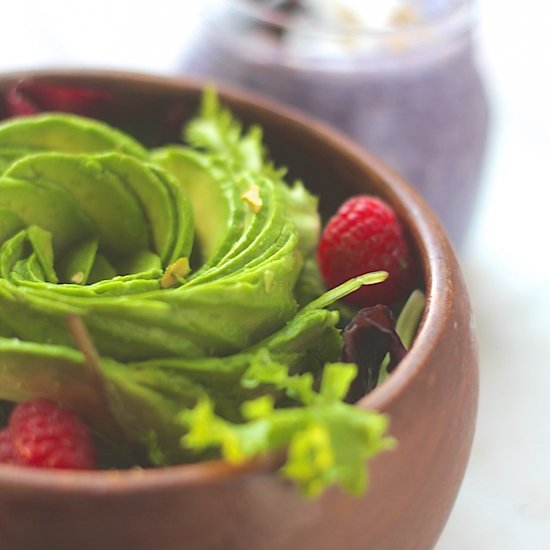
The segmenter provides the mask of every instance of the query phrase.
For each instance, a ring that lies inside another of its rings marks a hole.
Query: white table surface
[[[550,80],[542,75],[550,71],[550,5],[542,0],[515,2],[481,0],[480,54],[493,104],[493,131],[482,196],[462,262],[477,321],[481,358],[481,391],[478,427],[471,460],[461,492],[436,550],[493,549],[550,549]],[[191,0],[143,2],[97,0],[93,2],[17,0],[4,6],[0,36],[0,71],[64,66],[118,68],[169,74],[177,72],[179,56],[195,20],[197,3]]]
[[[507,549],[550,550],[550,209],[550,80],[542,74],[550,71],[548,23],[550,19],[550,8],[547,2],[524,0],[520,2],[481,1],[481,54],[492,98],[494,114],[493,137],[486,173],[484,191],[463,263],[478,326],[481,379],[478,425],[471,461],[456,505],[438,545],[438,550]]]

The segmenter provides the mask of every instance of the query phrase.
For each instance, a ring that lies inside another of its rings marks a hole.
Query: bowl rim
[[[400,398],[407,388],[423,371],[431,351],[444,336],[445,321],[450,312],[449,301],[453,301],[452,287],[448,284],[452,274],[451,263],[454,253],[441,223],[422,197],[398,174],[375,156],[329,125],[277,102],[237,88],[216,82],[215,86],[222,100],[227,99],[233,104],[250,107],[255,111],[273,115],[291,126],[298,127],[318,140],[324,141],[341,156],[363,170],[378,176],[387,188],[389,200],[399,202],[405,210],[405,223],[411,231],[411,237],[417,250],[425,280],[426,306],[415,341],[397,369],[384,382],[358,401],[357,406],[384,410]],[[93,494],[141,493],[155,490],[209,485],[253,473],[267,473],[274,470],[280,463],[280,455],[272,454],[236,465],[221,459],[197,463],[144,469],[79,471],[75,470],[46,470],[20,467],[13,465],[0,465],[0,486],[15,486],[31,490],[61,491],[66,494],[80,493]],[[0,73],[0,83],[26,78],[74,81],[94,79],[114,83],[118,81],[174,90],[184,90],[188,93],[199,93],[209,81],[195,77],[154,74],[124,70],[71,68],[67,69],[33,69]]]

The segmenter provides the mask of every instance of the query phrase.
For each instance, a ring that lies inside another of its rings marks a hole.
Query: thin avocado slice
[[[74,347],[74,341],[68,332],[66,316],[70,313],[81,313],[78,308],[59,302],[56,298],[55,293],[50,292],[47,300],[42,299],[23,285],[16,285],[6,279],[0,279],[0,320],[2,324],[8,326],[14,334],[23,341],[51,343],[62,346]],[[59,286],[43,282],[31,284],[39,284],[41,288],[55,288]],[[13,274],[12,279],[17,276]]]
[[[84,286],[87,282],[97,257],[98,243],[97,238],[88,239],[77,245],[60,261],[59,272],[62,282],[68,283],[72,283]]]
[[[54,253],[61,255],[75,244],[94,235],[95,229],[90,219],[81,209],[68,192],[56,185],[48,182],[40,182],[14,178],[3,176],[0,180],[0,206],[10,210],[27,225],[36,225],[51,233]]]
[[[20,230],[24,228],[25,224],[20,217],[8,208],[4,207],[0,207],[0,244],[7,240]]]
[[[46,281],[46,275],[37,254],[33,252],[26,258],[21,260],[15,265],[11,276],[11,280],[14,284],[25,283],[29,281],[40,283]]]
[[[235,209],[240,210],[247,223],[242,224],[238,235],[232,235],[232,241],[220,249],[216,257],[216,263],[196,274],[190,281],[190,285],[201,285],[213,280],[236,273],[241,269],[251,267],[265,251],[269,250],[272,244],[280,238],[285,223],[283,206],[277,203],[278,191],[268,179],[259,176],[256,180],[258,189],[263,202],[261,209],[257,212],[251,214],[249,205],[240,196],[233,199]],[[244,190],[249,187],[249,182],[242,180]]]
[[[61,152],[74,153],[116,151],[140,158],[146,158],[148,154],[147,150],[138,142],[128,135],[102,122],[75,115],[59,113],[48,113],[37,115],[10,119],[0,124],[0,148],[50,150]]]
[[[117,175],[105,169],[101,161],[90,155],[72,155],[63,153],[47,152],[25,157],[11,166],[4,177],[35,183],[50,182],[72,196],[77,205],[93,223],[101,251],[116,265],[117,260],[134,254],[138,251],[149,248],[149,228],[141,206],[134,195],[120,179]]]
[[[207,159],[182,146],[171,146],[152,151],[152,160],[171,174],[185,191],[189,198],[194,214],[195,231],[200,245],[203,262],[216,261],[213,258],[226,241],[232,241],[236,233],[240,231],[239,222],[235,217],[233,195],[237,192],[222,181],[216,179],[211,171],[207,167]]]
[[[0,398],[12,401],[23,401],[36,398],[47,398],[55,401],[79,414],[95,428],[105,434],[114,435],[118,433],[117,427],[100,390],[90,370],[86,367],[81,353],[66,347],[35,343],[0,337]]]
[[[91,284],[96,283],[100,281],[109,280],[117,275],[117,271],[105,257],[101,254],[96,254],[90,273],[88,277],[88,282]]]
[[[13,271],[17,263],[22,260],[29,251],[26,229],[22,229],[10,238],[5,241],[0,248],[0,279],[10,280],[13,274]]]
[[[43,272],[46,281],[52,283],[58,283],[58,277],[55,271],[54,264],[54,258],[51,233],[38,226],[34,225],[28,228],[27,231],[28,237],[35,254],[38,262]]]
[[[164,266],[168,265],[180,257],[190,255],[193,239],[193,210],[187,195],[168,173],[155,165],[117,154],[106,154],[96,157],[103,167],[117,176],[133,193],[137,198],[144,212],[150,227],[155,251],[160,257]]]
[[[180,444],[181,430],[176,421],[177,413],[184,407],[192,407],[196,402],[199,395],[204,391],[202,387],[187,380],[184,375],[144,369],[128,369],[126,365],[114,362],[102,362],[103,380],[110,409],[127,439],[132,442],[141,444],[145,448],[152,446],[161,452],[161,457],[157,457],[157,463],[180,462],[186,458]]]
[[[159,256],[153,252],[148,250],[141,250],[132,256],[127,258],[118,265],[122,274],[139,274],[151,271],[156,271],[161,272],[161,260]]]
[[[11,166],[11,164],[24,156],[38,152],[38,150],[32,148],[26,147],[0,147],[0,175]]]

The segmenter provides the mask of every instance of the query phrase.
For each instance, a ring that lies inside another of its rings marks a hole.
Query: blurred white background
[[[493,116],[492,138],[482,194],[467,246],[461,258],[478,324],[481,360],[481,391],[478,428],[470,465],[457,503],[436,550],[493,549],[550,549],[550,115],[550,79],[544,78],[550,70],[548,27],[550,4],[536,0],[512,2],[480,0],[479,56],[491,97]],[[97,0],[92,2],[18,0],[4,5],[0,38],[0,71],[53,67],[83,67],[116,68],[168,74],[176,73],[183,48],[196,20],[198,3],[190,0],[143,2]]]

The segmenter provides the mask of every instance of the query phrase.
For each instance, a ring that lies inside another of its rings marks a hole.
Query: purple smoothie
[[[470,6],[459,2],[420,21],[400,29],[330,29],[318,22],[303,24],[303,14],[275,12],[255,9],[262,2],[240,2],[236,0],[217,4],[208,14],[183,63],[184,72],[210,77],[263,94],[307,112],[332,124],[382,158],[416,187],[443,221],[454,244],[461,248],[473,210],[479,184],[487,132],[488,111],[485,93],[472,51]],[[302,25],[298,29],[291,27],[298,19]],[[452,2],[439,0],[439,6]]]

